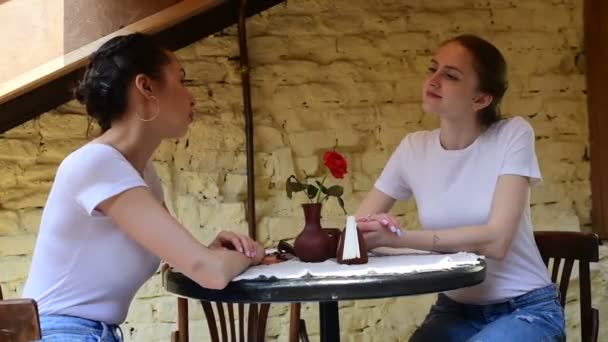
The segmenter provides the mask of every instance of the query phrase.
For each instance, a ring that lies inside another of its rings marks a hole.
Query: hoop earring
[[[140,116],[138,112],[135,112],[136,117],[141,121],[144,122],[149,122],[154,120],[159,115],[160,111],[160,107],[159,100],[154,96],[150,96],[150,99],[154,99],[156,101],[157,109],[156,113],[150,118],[147,118],[147,119]]]

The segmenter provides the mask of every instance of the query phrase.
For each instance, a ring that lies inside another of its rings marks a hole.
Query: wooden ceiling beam
[[[0,86],[0,133],[7,131],[65,103],[73,98],[72,90],[83,72],[88,60],[88,56],[111,37],[137,31],[151,34],[162,45],[172,50],[180,49],[236,23],[238,19],[238,1],[216,0],[186,0],[177,4],[67,54]],[[249,17],[285,1],[286,0],[256,0],[250,2],[246,13]]]

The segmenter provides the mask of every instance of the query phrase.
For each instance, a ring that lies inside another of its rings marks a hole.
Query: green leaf
[[[347,211],[345,209],[345,204],[342,198],[341,197],[337,197],[338,202],[341,207],[343,210],[345,215],[347,215]]]
[[[338,185],[334,185],[326,189],[326,190],[327,191],[323,192],[329,196],[332,196],[339,197],[343,195],[344,191],[343,187]]]
[[[316,197],[318,193],[318,188],[313,185],[308,185],[307,190],[306,188],[306,193],[309,198],[312,199]]]
[[[321,190],[322,193],[327,194],[327,189],[321,182],[317,181],[315,181]]]
[[[302,191],[307,189],[307,185],[300,182],[299,181],[294,175],[291,175],[286,181],[286,190],[287,196],[290,200],[292,197],[292,193]]]

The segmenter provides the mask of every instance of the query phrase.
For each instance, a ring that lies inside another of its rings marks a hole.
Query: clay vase
[[[337,250],[339,241],[341,236],[342,230],[338,228],[323,228],[324,232],[329,236],[332,242],[329,255],[329,258],[336,258],[337,254]]]
[[[303,229],[300,234],[296,237],[294,244],[296,255],[302,262],[321,262],[330,258],[334,241],[323,229],[320,222],[322,205],[319,203],[306,203],[302,205],[304,212],[305,224]]]

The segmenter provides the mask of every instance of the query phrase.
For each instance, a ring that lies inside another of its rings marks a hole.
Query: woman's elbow
[[[506,232],[506,228],[503,226],[494,225],[496,226],[489,226],[489,235],[486,236],[486,242],[484,243],[482,248],[485,256],[491,259],[498,261],[502,261],[510,252],[512,240],[512,237]]]
[[[201,275],[200,280],[196,281],[203,287],[209,289],[217,290],[221,290],[225,288],[229,284],[230,280],[226,275],[220,272],[215,272],[212,274],[210,273]]]
[[[216,290],[221,290],[225,288],[228,284],[230,280],[224,279],[221,278],[223,277],[216,277],[216,278],[209,280],[206,285],[202,285],[206,288]]]
[[[201,286],[208,289],[220,290],[225,288],[231,280],[228,274],[224,271],[224,267],[221,265],[215,265],[208,263],[200,263],[193,267],[192,274],[192,279],[194,280]]]
[[[486,249],[483,254],[487,257],[494,260],[499,261],[501,261],[508,255],[510,247],[510,244],[502,243],[494,243],[490,245]]]
[[[489,258],[500,262],[501,261],[504,259],[507,253],[505,251],[499,250],[495,250],[497,251],[490,251],[485,254],[485,256]]]

